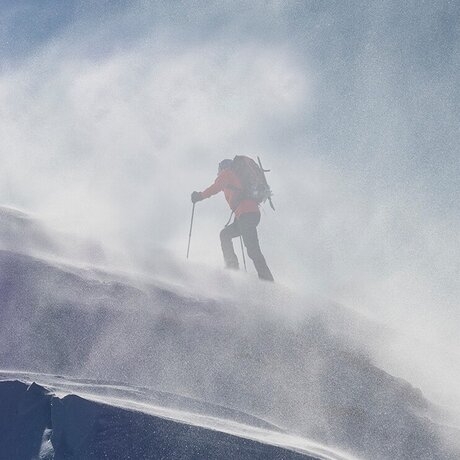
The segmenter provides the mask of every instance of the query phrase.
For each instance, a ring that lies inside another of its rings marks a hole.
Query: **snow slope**
[[[224,273],[211,274],[201,269],[202,286],[192,283],[194,266],[190,272],[172,264],[164,268],[168,275],[161,277],[161,271],[144,275],[96,266],[93,261],[84,265],[61,259],[71,253],[65,248],[54,252],[53,234],[44,230],[33,220],[3,208],[0,212],[0,225],[3,249],[0,253],[0,363],[5,380],[35,381],[67,400],[80,402],[71,410],[94,411],[110,404],[113,417],[122,420],[121,425],[92,433],[102,445],[118,446],[120,437],[128,436],[130,445],[138,445],[136,430],[126,428],[130,417],[151,417],[151,424],[165,427],[167,419],[219,433],[223,440],[228,434],[265,444],[266,453],[275,446],[344,459],[339,449],[367,459],[455,459],[459,454],[446,440],[444,427],[432,420],[439,419],[439,410],[407,382],[392,376],[374,365],[359,342],[351,340],[351,336],[369,334],[370,326],[340,307],[317,301],[296,299],[275,286],[257,285]],[[231,458],[257,458],[262,449],[259,444],[256,450]],[[184,448],[179,458],[192,458],[195,451]],[[90,449],[91,444],[86,436],[80,447]],[[54,426],[55,453],[60,442]],[[201,452],[224,441],[215,439]],[[10,383],[16,390],[24,393],[26,387]],[[43,374],[71,376],[63,380]],[[68,429],[81,430],[66,419]],[[15,235],[18,231],[22,239],[20,245],[16,243]],[[172,424],[164,432],[177,432]],[[114,386],[111,382],[125,382]]]
[[[21,380],[46,380],[46,387],[15,380],[0,381],[0,407],[4,416],[0,439],[2,458],[32,458],[38,453],[40,459],[65,458],[92,459],[108,458],[115,459],[188,458],[205,459],[238,458],[247,459],[338,460],[347,458],[313,443],[288,435],[279,429],[260,420],[224,408],[214,407],[206,403],[146,389],[94,382],[70,380],[55,376],[34,374],[21,374]],[[235,422],[235,418],[243,417],[252,423]],[[3,372],[1,378],[11,377],[13,373]],[[230,418],[221,418],[224,413]],[[183,407],[177,408],[178,402]]]

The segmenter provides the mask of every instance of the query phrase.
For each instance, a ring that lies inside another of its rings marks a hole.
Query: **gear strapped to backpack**
[[[261,164],[260,158],[257,157],[259,165],[252,159],[246,156],[238,155],[233,158],[231,167],[240,180],[243,186],[242,197],[252,199],[260,203],[264,203],[267,199],[274,211],[274,207],[271,198],[273,194],[266,180],[265,173],[269,170],[264,170]]]

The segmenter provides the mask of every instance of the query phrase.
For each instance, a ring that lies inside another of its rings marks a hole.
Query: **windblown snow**
[[[11,459],[187,458],[298,459],[454,459],[460,456],[451,440],[459,434],[454,428],[447,428],[444,411],[427,400],[419,389],[376,366],[365,349],[368,337],[378,343],[381,328],[326,300],[301,298],[280,287],[262,284],[250,279],[190,264],[184,267],[160,254],[152,254],[149,269],[113,262],[100,245],[55,233],[33,218],[10,208],[0,208],[0,458]]]

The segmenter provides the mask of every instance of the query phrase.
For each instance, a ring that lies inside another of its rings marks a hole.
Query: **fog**
[[[221,269],[219,232],[230,215],[222,196],[197,204],[190,260],[185,260],[191,209],[190,192],[206,188],[215,178],[218,161],[239,154],[261,156],[274,192],[275,213],[265,205],[259,229],[262,249],[278,283],[296,291],[329,298],[399,331],[405,338],[373,351],[375,359],[442,402],[459,406],[457,390],[460,316],[458,312],[460,243],[458,146],[460,139],[458,76],[460,71],[459,4],[447,1],[372,1],[362,2],[321,1],[185,2],[85,2],[2,2],[1,11],[0,135],[1,139],[0,202],[35,213],[53,226],[102,241],[142,265],[159,249],[188,264],[202,264],[209,269]]]

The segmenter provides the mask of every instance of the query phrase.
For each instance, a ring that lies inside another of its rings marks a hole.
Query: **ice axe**
[[[261,169],[265,185],[269,190],[270,188],[268,182],[265,175],[266,172],[270,172],[270,170],[268,169],[264,169],[263,167],[259,156],[257,156],[258,163],[260,168]],[[268,199],[270,206],[273,210],[274,212],[275,210],[275,208],[272,201],[271,196],[269,196]]]

